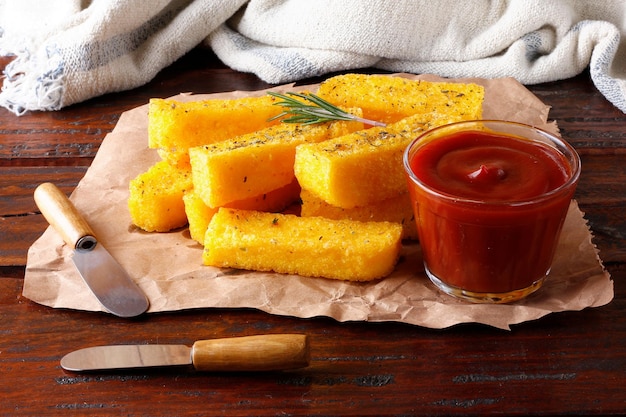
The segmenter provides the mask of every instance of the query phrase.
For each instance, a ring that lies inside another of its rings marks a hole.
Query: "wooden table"
[[[131,321],[105,314],[55,309],[38,305],[21,296],[27,250],[47,226],[32,200],[33,189],[41,182],[53,181],[69,194],[83,176],[105,135],[112,130],[122,112],[145,103],[152,97],[165,97],[188,91],[200,93],[267,88],[266,84],[252,75],[230,71],[208,52],[194,51],[139,89],[100,97],[57,112],[31,113],[19,118],[0,109],[0,375],[0,415],[55,415],[70,411],[91,415],[168,416],[216,415],[442,415],[503,413],[512,415],[601,414],[626,413],[626,167],[626,116],[597,93],[586,72],[572,79],[527,87],[552,108],[550,118],[557,121],[564,137],[580,151],[584,169],[576,197],[592,228],[601,256],[615,283],[615,299],[605,307],[549,315],[539,320],[515,326],[510,332],[478,325],[462,325],[442,331],[395,323],[339,323],[327,318],[304,319],[276,316],[248,309],[211,309],[152,315]],[[60,368],[59,361],[65,352],[91,344],[136,343],[192,343],[195,339],[281,332],[308,333],[312,342],[312,365],[302,371],[261,374],[207,374],[169,370],[82,374],[67,373]]]

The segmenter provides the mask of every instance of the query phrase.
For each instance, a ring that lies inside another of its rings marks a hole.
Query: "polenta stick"
[[[468,83],[431,82],[384,75],[346,74],[329,78],[322,82],[316,94],[322,98],[338,106],[346,108],[355,107],[362,109],[364,118],[387,123],[392,123],[414,114],[441,113],[453,112],[468,120],[480,119],[482,115],[482,104],[484,97],[484,88],[480,85]]]
[[[403,230],[402,239],[418,240],[417,231],[413,211],[408,193],[401,194],[395,197],[375,202],[367,206],[356,207],[349,209],[333,206],[306,190],[302,190],[300,194],[301,203],[301,216],[306,217],[318,216],[336,220],[345,219],[363,221],[386,221],[398,223],[402,226]]]
[[[313,125],[281,124],[217,143],[189,149],[192,176],[196,193],[210,207],[221,207],[232,202],[254,197],[287,185],[294,180],[294,162],[296,146],[305,143],[316,143],[349,133],[362,128],[362,123],[356,122],[341,121]]]
[[[394,269],[400,253],[402,228],[399,224],[386,222],[361,222],[346,220],[332,220],[319,217],[308,217],[221,208],[213,217],[206,232],[203,264],[221,267],[273,272],[354,281],[368,281],[384,277]]]
[[[280,113],[281,109],[274,105],[278,100],[268,95],[258,97],[250,97],[231,99],[214,99],[186,102],[181,102],[170,99],[151,99],[148,106],[148,114],[149,122],[148,127],[149,147],[159,150],[160,156],[171,163],[176,164],[189,165],[187,150],[192,147],[216,142],[261,129],[278,123],[278,121],[267,121]]]
[[[130,181],[128,204],[129,210],[133,224],[148,232],[166,232],[187,225],[187,219],[183,199],[184,193],[193,188],[191,171],[173,166],[165,161],[159,161],[146,171]]]
[[[430,114],[417,114],[385,127],[374,127],[316,144],[304,144],[297,147],[294,166],[295,174],[302,188],[311,192],[331,205],[349,209],[354,207],[370,205],[379,201],[395,197],[406,192],[406,183],[402,162],[403,153],[409,142],[422,132],[436,126],[462,120],[460,115]]]
[[[290,184],[275,190],[250,198],[233,202],[226,205],[227,208],[232,208],[270,212],[277,212],[285,209],[299,199],[300,187],[295,178]],[[198,195],[193,190],[184,194],[185,211],[187,215],[191,237],[199,243],[204,245],[204,238],[206,230],[213,216],[218,210],[218,208],[212,208],[206,205]]]

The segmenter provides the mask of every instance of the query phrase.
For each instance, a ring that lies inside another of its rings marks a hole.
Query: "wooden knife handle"
[[[308,366],[310,358],[308,336],[300,334],[275,334],[273,335],[262,335],[197,341],[193,344],[191,355],[194,367],[200,371],[226,372],[241,371],[264,371],[298,369]]]
[[[50,225],[54,227],[66,243],[74,248],[89,250],[95,246],[96,242],[93,231],[89,225],[66,195],[55,185],[51,183],[43,183],[38,186],[34,193],[34,199],[41,212]]]

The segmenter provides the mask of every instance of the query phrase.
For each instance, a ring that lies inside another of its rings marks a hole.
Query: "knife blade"
[[[145,312],[149,306],[147,297],[106,249],[97,239],[94,232],[69,199],[57,186],[51,183],[43,183],[38,186],[34,193],[34,199],[41,212],[51,226],[62,236],[64,241],[74,249],[72,260],[83,279],[99,301],[108,311],[115,315],[128,318],[137,316]]]
[[[307,334],[272,334],[227,338],[200,340],[195,342],[192,346],[164,344],[95,346],[81,349],[69,353],[61,359],[61,367],[67,371],[80,372],[178,366],[191,366],[198,371],[227,372],[291,370],[309,366],[310,350]]]

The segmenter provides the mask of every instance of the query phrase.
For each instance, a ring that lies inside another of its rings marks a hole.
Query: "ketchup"
[[[410,162],[412,170],[418,178],[428,186],[443,193],[459,197],[490,202],[524,200],[539,196],[564,184],[571,175],[570,167],[563,155],[549,145],[487,132],[471,131],[462,131],[432,142],[423,148]]]
[[[446,134],[420,144],[418,139],[412,146],[419,148],[413,151],[409,148],[405,162],[410,170],[409,183],[426,270],[431,279],[442,281],[447,286],[475,293],[504,294],[528,288],[543,280],[549,271],[562,225],[574,191],[578,174],[565,156],[551,145],[514,136],[485,130],[463,130]]]

